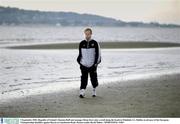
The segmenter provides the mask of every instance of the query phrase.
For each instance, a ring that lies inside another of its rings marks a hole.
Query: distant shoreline
[[[102,26],[125,27],[160,27],[164,28],[169,27],[171,28],[176,27],[180,28],[180,25],[178,24],[162,24],[158,22],[148,22],[150,23],[139,21],[133,21],[129,22],[115,19],[116,18],[112,18],[94,14],[90,14],[86,13],[82,14],[75,12],[55,11],[46,11],[34,10],[22,9],[15,7],[6,7],[0,6],[0,15],[2,15],[3,19],[0,19],[0,24],[5,25],[10,25],[29,24],[40,24],[62,26],[86,26],[86,27],[90,25],[91,26]]]
[[[102,49],[116,49],[133,48],[158,48],[175,47],[180,47],[180,44],[178,43],[159,42],[146,42],[140,41],[142,42],[121,42],[115,41],[117,42],[100,42],[100,45]],[[5,48],[12,49],[77,49],[79,44],[80,43],[50,43],[46,44],[40,44],[26,45],[10,46],[9,46]]]

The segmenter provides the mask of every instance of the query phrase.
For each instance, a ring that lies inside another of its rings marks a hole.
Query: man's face
[[[92,35],[93,34],[89,31],[85,31],[84,34],[85,32],[85,36],[86,40],[90,40]]]

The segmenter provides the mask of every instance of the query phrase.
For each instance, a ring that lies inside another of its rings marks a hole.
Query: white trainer
[[[96,97],[96,88],[93,88],[92,95],[92,97]]]
[[[85,94],[85,89],[81,89],[80,92],[79,98],[80,96],[80,98],[84,98]]]

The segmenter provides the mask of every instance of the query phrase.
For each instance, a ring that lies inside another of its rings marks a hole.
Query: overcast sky
[[[113,17],[113,18],[125,21],[141,21],[145,22],[156,21],[162,23],[169,23],[180,24],[180,0],[0,0],[0,5],[3,6],[17,7],[19,8],[35,10],[56,11],[68,11],[82,13],[86,13],[100,15],[108,17]]]

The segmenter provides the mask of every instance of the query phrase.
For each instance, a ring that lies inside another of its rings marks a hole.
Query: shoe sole
[[[78,96],[81,98],[84,98],[84,96],[82,95]]]

